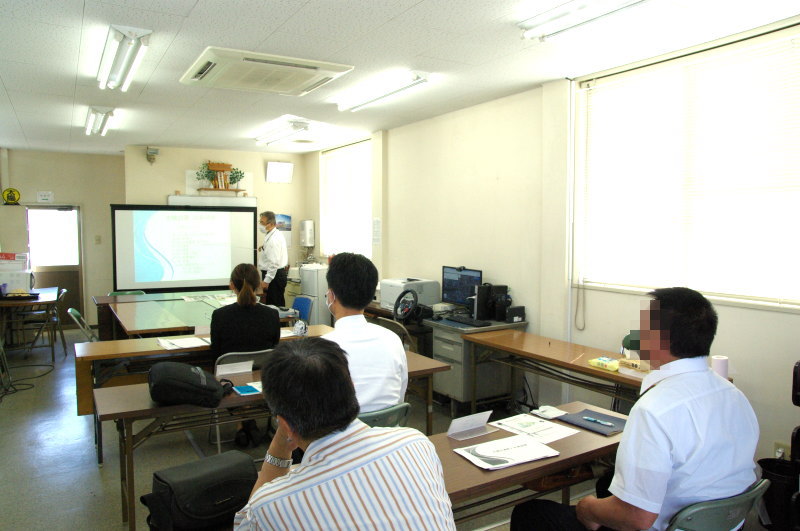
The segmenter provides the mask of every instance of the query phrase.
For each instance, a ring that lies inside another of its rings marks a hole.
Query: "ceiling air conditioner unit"
[[[187,85],[211,88],[219,88],[272,93],[294,96],[302,96],[353,70],[353,66],[271,55],[245,51],[215,47],[207,47],[181,78],[180,82]]]

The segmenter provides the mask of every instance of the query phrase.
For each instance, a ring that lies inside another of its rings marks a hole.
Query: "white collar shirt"
[[[664,530],[673,515],[685,506],[698,502],[732,496],[745,490],[755,479],[753,458],[759,435],[757,419],[746,397],[733,385],[709,369],[706,356],[680,359],[666,364],[646,376],[642,384],[642,395],[631,411],[617,452],[616,471],[609,490],[618,498],[639,508],[659,515],[652,529]]]
[[[410,428],[371,428],[356,418],[344,431],[335,432],[313,442],[308,446],[300,464],[287,474],[265,484],[252,495],[248,503],[236,516],[234,523],[237,530],[278,529],[282,530],[323,529],[414,529],[455,530],[451,505],[444,483],[441,463],[432,443],[418,431]]]
[[[288,264],[288,254],[287,245],[284,236],[277,228],[274,228],[266,234],[264,242],[258,255],[258,269],[266,272],[263,281],[269,283],[273,280],[278,269],[285,268]]]
[[[363,314],[343,317],[337,320],[333,331],[322,337],[335,342],[347,353],[350,372],[362,413],[374,411],[395,405],[403,401],[406,393],[408,377],[407,357],[402,343],[397,335],[388,329],[367,322]]]

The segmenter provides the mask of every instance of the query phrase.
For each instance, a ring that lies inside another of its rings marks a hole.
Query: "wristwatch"
[[[267,452],[265,455],[264,460],[265,462],[277,467],[282,468],[290,468],[293,463],[292,459],[281,459],[271,455]]]

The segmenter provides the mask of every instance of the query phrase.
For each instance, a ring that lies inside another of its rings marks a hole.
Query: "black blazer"
[[[243,352],[254,351],[272,348],[277,344],[280,338],[280,320],[278,312],[274,309],[260,303],[250,306],[241,306],[237,302],[215,310],[212,314],[210,329],[211,339],[211,350],[216,357],[229,352]]]

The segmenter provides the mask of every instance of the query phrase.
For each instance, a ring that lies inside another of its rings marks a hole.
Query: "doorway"
[[[27,206],[27,219],[31,268],[35,278],[35,288],[54,287],[69,290],[59,308],[62,325],[69,326],[72,322],[67,313],[67,309],[72,307],[84,314],[82,289],[81,230],[79,206],[39,207],[41,206]]]

